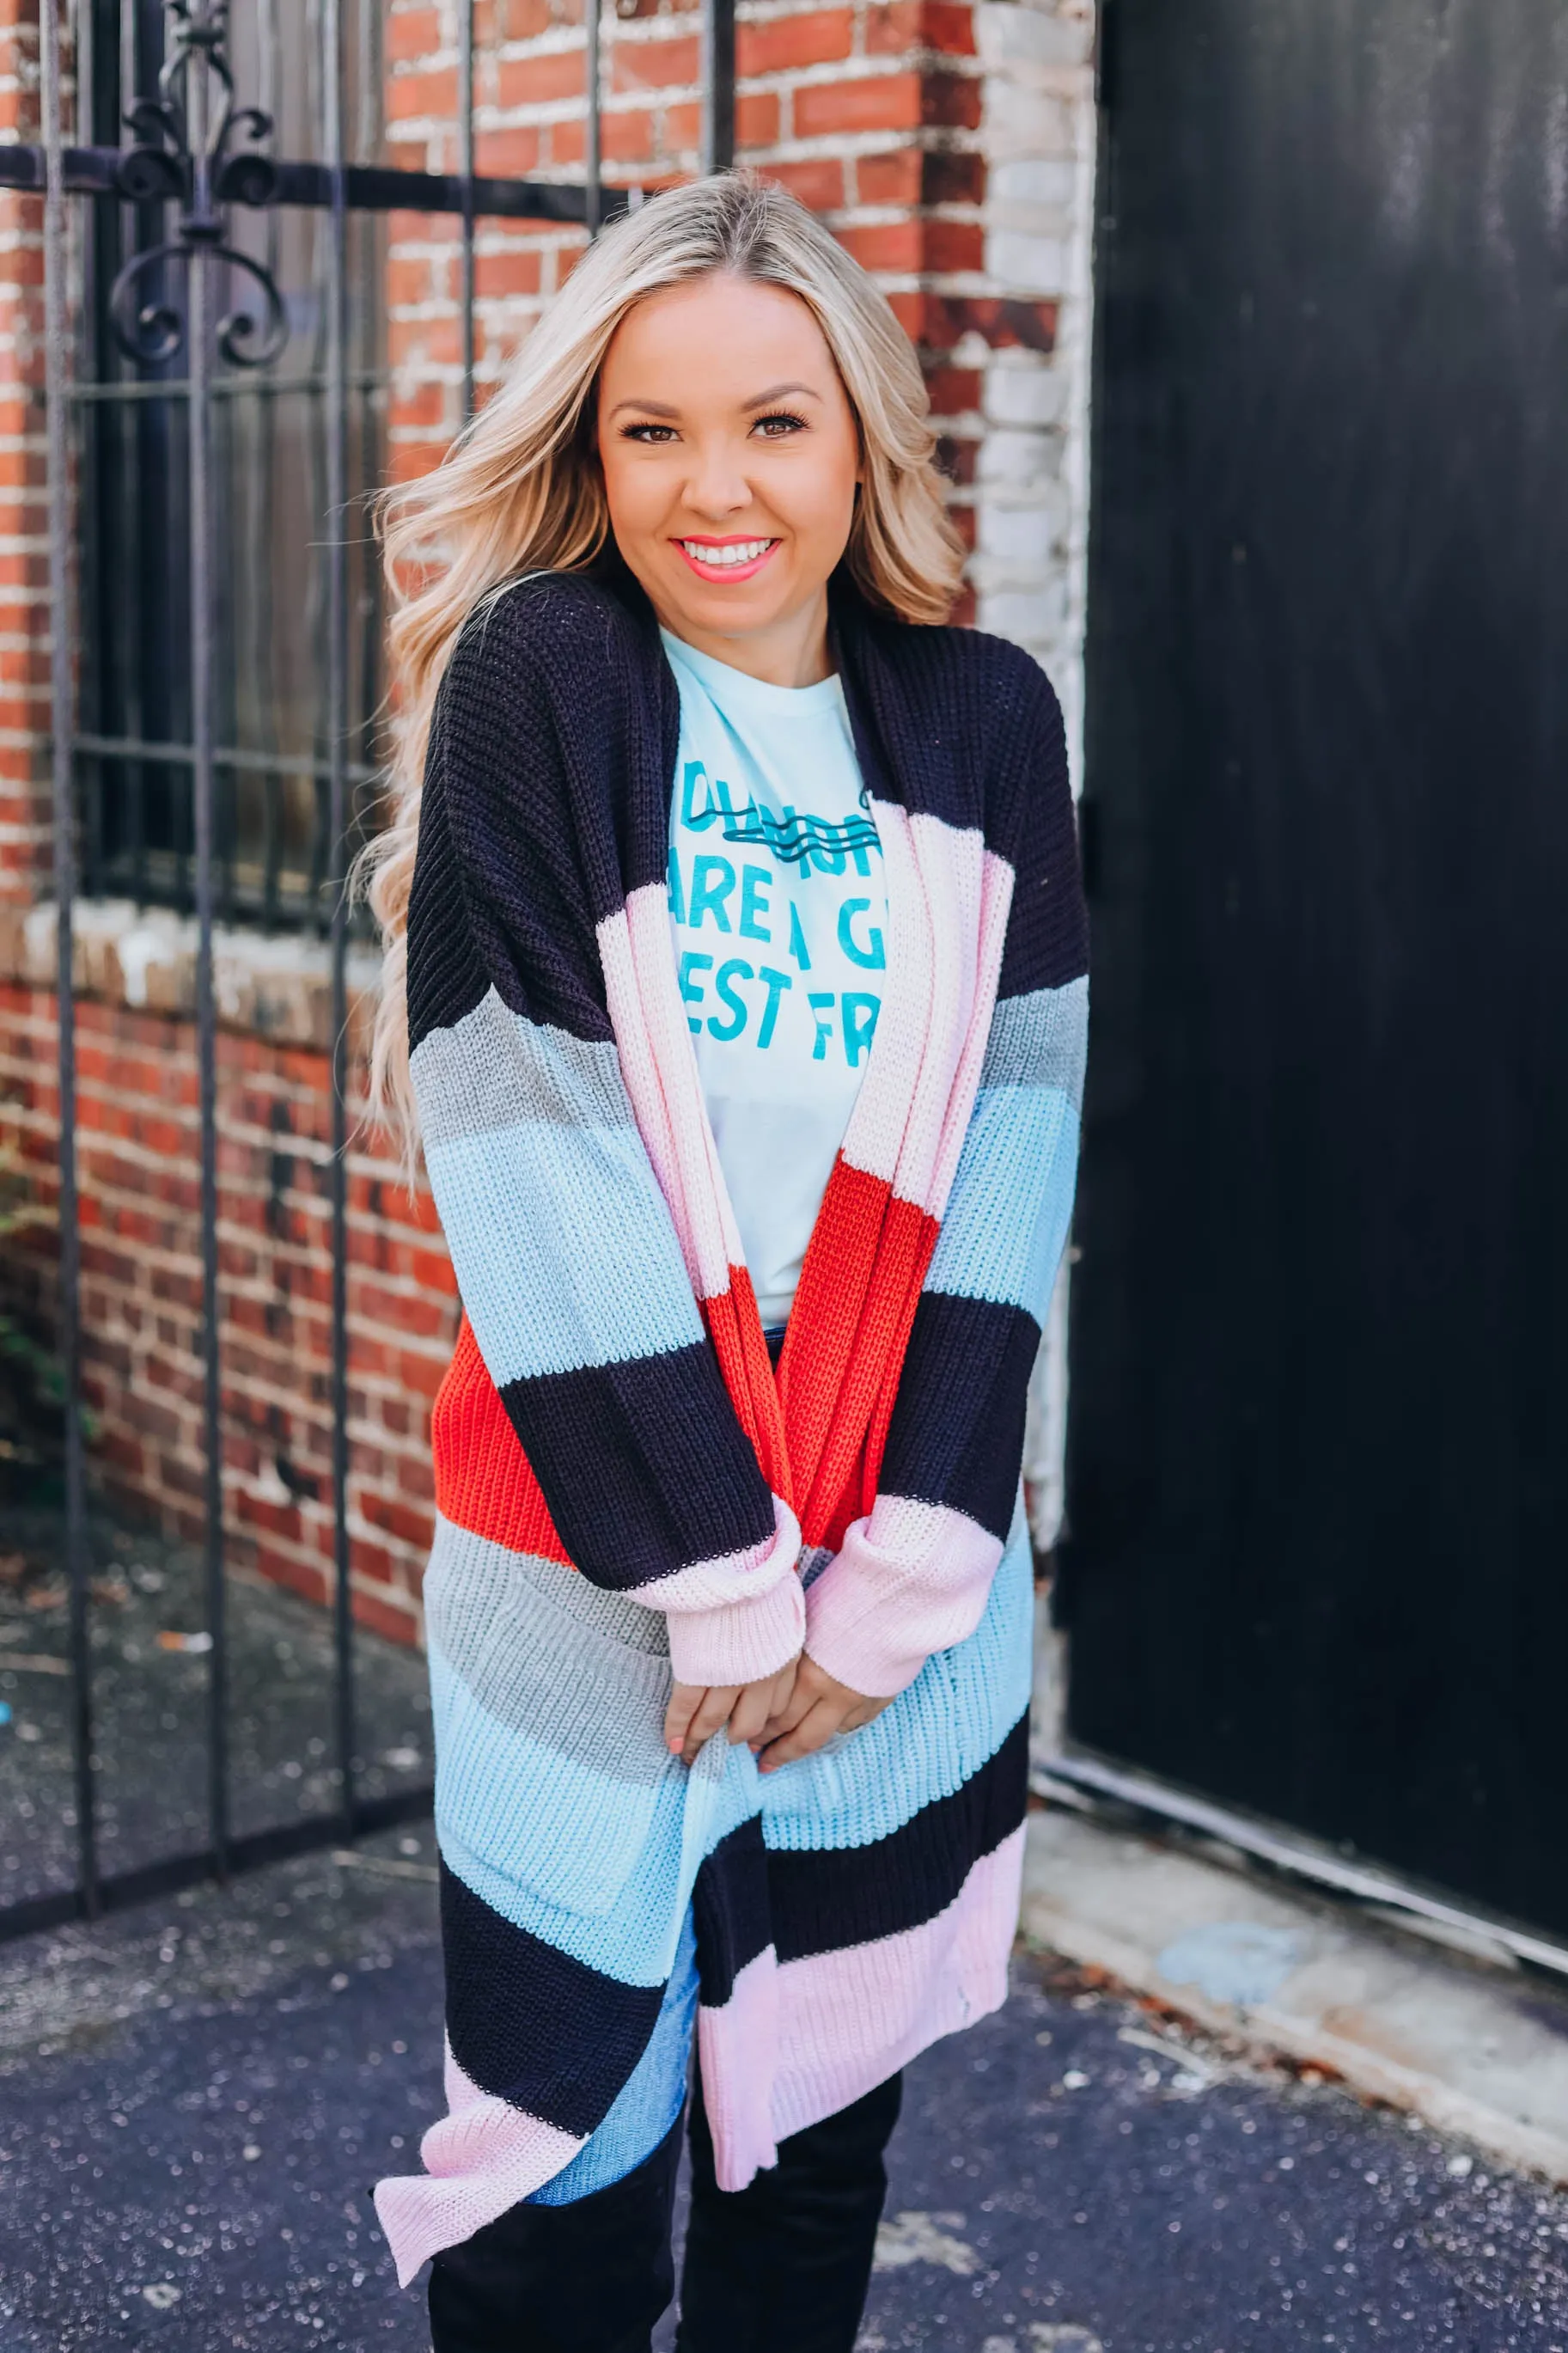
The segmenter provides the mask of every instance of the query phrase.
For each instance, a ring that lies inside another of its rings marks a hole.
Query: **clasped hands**
[[[675,1683],[665,1718],[664,1736],[667,1746],[689,1765],[709,1738],[727,1725],[731,1745],[747,1744],[758,1757],[759,1769],[765,1774],[824,1746],[833,1736],[868,1725],[890,1704],[888,1699],[868,1697],[833,1678],[804,1651],[776,1674],[740,1686],[697,1686]]]

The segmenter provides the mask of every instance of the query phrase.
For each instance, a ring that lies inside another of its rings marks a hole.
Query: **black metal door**
[[[1563,1687],[1568,1641],[1568,15],[1556,0],[1108,0],[1088,776],[1094,871],[1095,1000],[1073,1324],[1069,1506],[1070,1736],[1078,1744],[1327,1838],[1550,1930],[1568,1929]]]

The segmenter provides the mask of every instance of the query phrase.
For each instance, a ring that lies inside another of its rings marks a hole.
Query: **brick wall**
[[[194,1541],[202,1535],[203,1387],[193,926],[102,903],[82,908],[77,933],[79,1187],[85,1399],[95,1419],[94,1475],[111,1494]],[[226,1514],[228,1559],[325,1604],[332,1578],[330,1361],[328,975],[324,952],[222,933],[217,940],[219,1214]],[[416,1638],[419,1584],[431,1532],[427,1410],[456,1337],[456,1290],[425,1184],[411,1196],[382,1138],[362,1131],[349,1160],[350,1523],[355,1611],[361,1621],[404,1641]],[[52,910],[0,913],[0,1137],[28,1167],[37,1205],[53,1208],[58,1115]],[[9,1268],[11,1293],[41,1303],[50,1284],[47,1229]],[[359,1007],[371,974],[354,971]]]
[[[29,899],[46,883],[48,865],[47,780],[38,742],[47,724],[47,527],[44,508],[42,209],[40,200],[0,191],[0,902]],[[0,142],[36,140],[38,121],[37,10],[25,0],[0,0]]]
[[[851,0],[844,6],[741,0],[737,118],[742,156],[798,192],[879,279],[921,353],[941,430],[953,513],[972,550],[966,612],[1046,659],[1078,733],[1092,156],[1091,0]],[[326,977],[318,953],[298,943],[236,934],[219,940],[219,1111],[226,1498],[232,1559],[323,1601],[331,1571]],[[84,1338],[97,1477],[174,1532],[199,1534],[202,1466],[191,939],[175,921],[109,906],[83,909],[79,944]],[[40,1205],[52,1199],[57,1121],[45,759],[47,614],[44,599],[37,205],[0,195],[0,1153],[21,1158]],[[351,1523],[356,1611],[383,1631],[416,1640],[418,1588],[430,1525],[427,1411],[456,1330],[457,1301],[425,1188],[410,1199],[384,1149],[362,1136],[351,1159]],[[570,176],[582,169],[583,0],[479,0],[477,164],[482,173]],[[393,467],[402,476],[432,464],[458,423],[462,386],[454,225],[394,216],[386,260]],[[620,0],[604,23],[605,177],[651,185],[694,168],[700,123],[697,14],[654,0]],[[395,0],[386,21],[392,158],[413,168],[455,166],[456,22],[451,0]],[[580,235],[543,226],[480,222],[476,262],[480,396],[570,268]],[[31,136],[36,39],[0,3],[0,136]],[[1057,1505],[1062,1398],[1059,1348],[1046,1351],[1030,1461],[1048,1538]],[[47,1230],[11,1251],[9,1290],[42,1314],[50,1282]]]

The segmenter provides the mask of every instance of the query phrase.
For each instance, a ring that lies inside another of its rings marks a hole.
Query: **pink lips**
[[[706,582],[736,582],[749,579],[756,575],[776,550],[779,541],[773,540],[761,555],[742,564],[710,565],[692,555],[687,543],[677,538],[673,543],[696,575]],[[707,540],[691,543],[715,547],[731,546],[756,540],[760,533],[738,534],[725,540]]]

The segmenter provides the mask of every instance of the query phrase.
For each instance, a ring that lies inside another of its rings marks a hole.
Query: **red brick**
[[[794,127],[800,137],[825,136],[838,132],[915,128],[926,121],[923,76],[912,72],[860,79],[848,79],[798,89],[794,95]]]
[[[844,166],[837,159],[819,158],[797,162],[768,164],[762,166],[763,176],[787,188],[813,211],[825,214],[842,208],[845,202]]]
[[[581,47],[524,58],[502,58],[498,71],[498,102],[504,110],[583,98],[585,88],[585,60]]]
[[[848,7],[811,11],[759,23],[740,23],[736,29],[738,77],[752,77],[842,60],[852,53],[854,19]]]
[[[924,268],[942,273],[983,272],[984,265],[984,231],[981,222],[963,222],[933,218],[925,224],[924,248]]]
[[[973,8],[963,0],[883,0],[866,11],[866,45],[868,55],[900,55],[921,47],[951,56],[971,56],[976,52]]]
[[[776,143],[780,137],[781,119],[780,102],[776,92],[742,92],[738,93],[736,107],[736,136],[738,148],[746,149],[766,148]]]
[[[608,86],[612,91],[634,91],[690,86],[700,76],[700,46],[696,35],[683,35],[673,38],[617,44],[608,52]]]
[[[857,196],[860,203],[879,206],[913,206],[922,201],[925,158],[921,150],[907,146],[881,154],[857,157],[854,165]]]
[[[481,175],[500,177],[526,176],[537,169],[541,144],[537,128],[516,124],[503,129],[481,131],[475,139],[475,170]]]
[[[541,280],[541,258],[537,250],[517,248],[477,254],[475,263],[475,292],[479,299],[497,299],[539,292]]]
[[[441,26],[439,12],[433,6],[395,12],[387,19],[385,39],[387,57],[395,64],[416,61],[437,51],[441,47]]]
[[[421,119],[450,120],[456,117],[458,89],[456,67],[429,71],[394,75],[387,84],[387,114],[390,121]]]
[[[863,227],[846,227],[838,235],[847,250],[868,269],[906,274],[918,272],[922,265],[925,224],[918,216]]]

